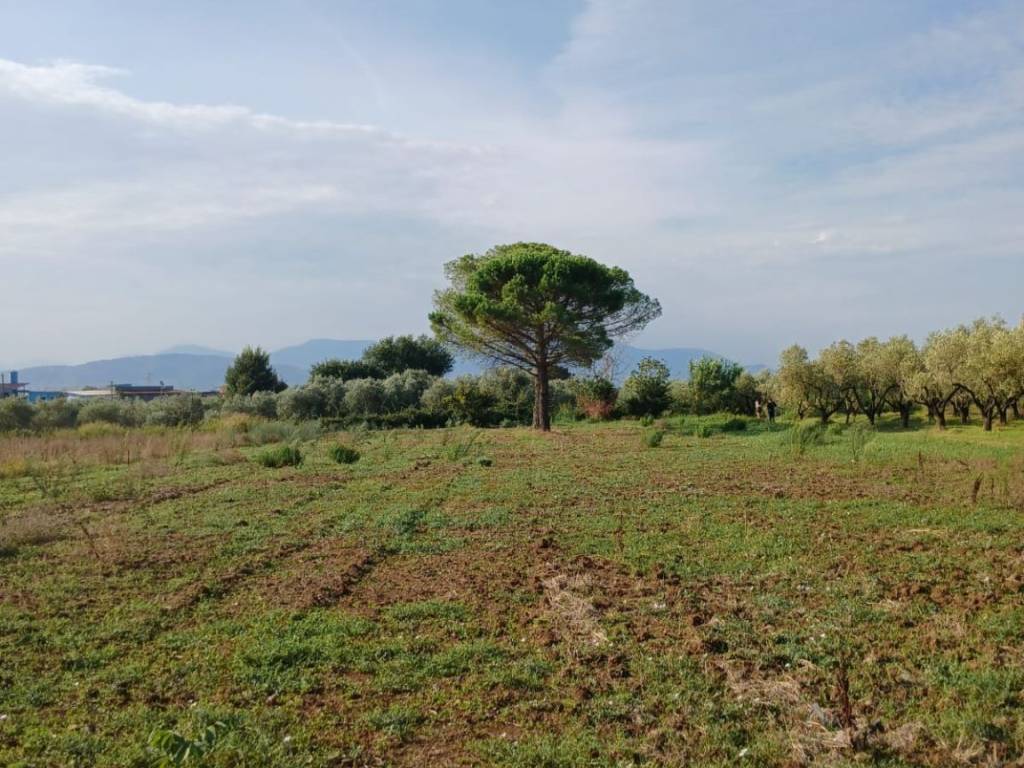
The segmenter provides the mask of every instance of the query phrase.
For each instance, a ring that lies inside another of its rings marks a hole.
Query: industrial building
[[[51,400],[63,397],[80,400],[125,398],[148,401],[161,397],[188,394],[162,382],[158,385],[111,384],[107,387],[97,387],[69,390],[56,390],[36,391],[27,389],[28,384],[19,380],[18,371],[12,371],[7,374],[0,373],[0,397],[22,397],[31,402]]]
[[[19,376],[17,371],[11,371],[9,376],[0,373],[0,397],[20,396],[24,396],[27,384],[19,381]]]

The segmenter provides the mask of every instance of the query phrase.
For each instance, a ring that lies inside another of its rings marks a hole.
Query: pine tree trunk
[[[535,397],[533,417],[533,428],[544,431],[550,431],[551,422],[550,415],[550,392],[547,363],[537,366],[535,377]]]

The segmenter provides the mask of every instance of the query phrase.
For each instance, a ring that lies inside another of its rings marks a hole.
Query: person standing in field
[[[766,405],[769,423],[775,423],[775,418],[777,406],[773,399],[769,399]]]
[[[759,420],[761,419],[761,403],[759,398],[755,400],[754,406],[755,412],[755,418]]]

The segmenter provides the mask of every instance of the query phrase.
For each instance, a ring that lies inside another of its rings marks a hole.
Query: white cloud
[[[369,40],[361,55],[380,92],[417,95],[401,123],[444,127],[400,132],[354,120],[303,120],[242,105],[192,103],[131,95],[147,86],[122,69],[65,61],[35,65],[0,59],[0,260],[26,286],[25,258],[145,271],[147,282],[195,250],[210,268],[245,263],[237,288],[280,286],[279,302],[295,316],[338,325],[317,335],[357,335],[344,329],[378,311],[400,326],[419,328],[443,259],[510,239],[546,239],[625,266],[664,303],[667,315],[647,336],[651,343],[696,343],[749,359],[767,360],[794,338],[812,346],[828,333],[909,332],[995,310],[1016,316],[1010,278],[986,282],[972,272],[976,290],[947,295],[949,277],[973,258],[1020,279],[1024,197],[1024,10],[1012,4],[929,23],[916,18],[887,26],[889,4],[852,4],[823,15],[811,0],[777,4],[594,1],[574,22],[562,49],[534,83],[503,67],[480,67],[493,82],[473,71],[444,69],[428,45],[402,54],[435,64],[421,68],[379,66]],[[214,286],[200,285],[193,308],[197,330],[211,321]],[[63,293],[37,297],[44,312],[57,319],[77,286],[68,283]],[[808,324],[806,316],[829,317],[844,297],[859,305],[847,318]],[[915,283],[914,301],[893,301],[897,285]],[[434,104],[443,104],[444,118],[416,120]],[[405,78],[398,89],[386,80],[397,70]]]

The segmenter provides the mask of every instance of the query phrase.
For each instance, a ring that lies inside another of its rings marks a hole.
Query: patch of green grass
[[[366,717],[367,724],[374,730],[386,736],[402,741],[408,740],[416,728],[426,720],[425,716],[420,712],[410,707],[397,705],[384,709],[380,709],[369,713]]]
[[[665,436],[665,431],[659,429],[657,430],[653,430],[645,434],[644,443],[648,448],[658,448],[662,443]]]
[[[303,460],[303,455],[301,450],[297,446],[287,445],[281,445],[270,448],[264,449],[255,454],[253,458],[259,464],[264,467],[271,468],[280,468],[290,466],[299,466]]]
[[[335,444],[330,447],[328,451],[329,456],[335,463],[344,464],[353,464],[360,460],[361,455],[359,451],[349,446],[339,444]]]
[[[212,428],[189,438],[187,459],[179,462],[173,436],[139,431],[38,439],[33,455],[54,457],[46,467],[12,468],[0,490],[0,715],[0,765],[152,765],[161,758],[148,741],[159,730],[196,743],[211,723],[234,722],[201,763],[208,766],[409,765],[429,754],[436,763],[518,766],[733,765],[786,766],[803,749],[808,764],[952,765],[965,755],[1011,763],[1024,758],[1023,660],[1017,650],[1024,622],[1019,562],[1024,523],[1024,421],[984,434],[979,426],[904,429],[888,415],[871,431],[863,418],[824,429],[746,420],[742,430],[713,414],[652,422],[573,423],[544,436],[525,429],[368,431],[337,434],[301,448],[307,459],[288,472],[269,473],[254,461],[214,461],[244,445]],[[843,673],[854,718],[873,727],[854,746],[821,747],[845,741],[836,722]],[[336,444],[351,445],[364,456],[356,468],[339,473],[329,451]],[[650,451],[644,436],[662,428],[672,440]],[[794,450],[801,429],[823,433]],[[491,467],[480,469],[478,448],[484,440]],[[828,724],[807,723],[814,705]]]

